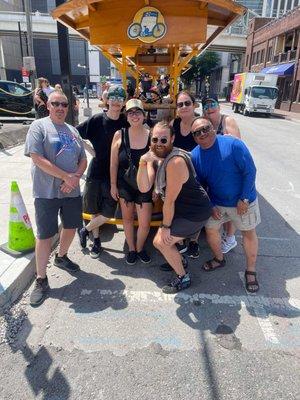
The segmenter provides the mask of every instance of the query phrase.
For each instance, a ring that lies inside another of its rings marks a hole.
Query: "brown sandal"
[[[256,278],[256,274],[257,276],[256,272],[249,271],[245,271],[245,284],[246,290],[250,293],[254,293],[258,291],[259,289],[259,284]],[[249,281],[248,283],[247,277],[250,276],[254,276],[255,278],[253,281]],[[254,286],[257,288],[252,288]]]
[[[224,257],[223,260],[218,260],[215,256],[214,258],[206,262],[202,267],[203,270],[207,272],[213,271],[219,268],[221,268],[225,266],[226,265],[226,261]],[[214,261],[216,263],[218,263],[218,265],[213,265]]]

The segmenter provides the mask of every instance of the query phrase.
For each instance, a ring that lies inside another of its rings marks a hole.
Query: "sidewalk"
[[[35,226],[34,201],[32,197],[32,186],[30,173],[31,159],[24,156],[24,144],[5,149],[0,147],[0,211],[1,215],[0,234],[0,244],[6,243],[8,239],[9,207],[10,207],[10,191],[11,181],[16,180],[28,212],[35,233]],[[19,258],[15,258],[5,253],[0,250],[0,315],[2,307],[16,300],[25,289],[33,278],[35,269],[35,261],[34,252]],[[98,112],[98,101],[94,98],[90,104],[94,113]],[[29,127],[20,124],[19,130],[22,131],[19,138],[23,138],[22,143],[25,140],[24,127],[27,131]],[[84,121],[82,104],[81,103],[80,114],[80,121]],[[82,180],[80,185],[84,185],[84,180]]]

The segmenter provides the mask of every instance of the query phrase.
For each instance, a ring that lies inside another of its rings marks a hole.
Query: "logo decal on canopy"
[[[162,38],[166,34],[167,28],[163,16],[159,10],[153,7],[144,7],[137,12],[134,17],[133,22],[129,26],[127,32],[129,39],[138,39],[145,43],[152,43]]]

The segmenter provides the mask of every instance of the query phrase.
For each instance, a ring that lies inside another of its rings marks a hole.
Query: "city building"
[[[219,53],[221,61],[220,65],[212,72],[210,81],[211,83],[210,91],[217,94],[221,97],[227,97],[232,87],[232,81],[235,73],[243,72],[245,61],[246,38],[250,22],[255,18],[257,26],[261,26],[268,22],[273,18],[277,19],[285,15],[285,14],[298,7],[299,0],[238,0],[236,1],[249,9],[246,14],[236,22],[229,27],[228,31],[228,35],[235,38],[240,37],[240,40],[245,39],[245,48],[234,51],[223,51]]]
[[[22,83],[21,69],[23,65],[23,56],[28,56],[27,30],[24,6],[24,1],[18,0],[0,0],[0,79],[15,80]],[[31,17],[33,36],[33,48],[34,52],[37,76],[43,76],[48,78],[51,84],[60,83],[61,77],[59,54],[57,35],[57,24],[50,15],[49,12],[56,7],[55,0],[31,0]],[[71,64],[72,82],[82,89],[86,81],[86,69],[81,67],[88,65],[89,79],[91,86],[96,86],[96,83],[100,82],[100,76],[110,76],[110,62],[97,50],[91,46],[87,46],[85,41],[74,31],[70,31],[69,36],[70,56]]]
[[[279,94],[276,107],[288,111],[300,112],[300,93],[299,89],[300,73],[299,63],[300,57],[300,6],[290,11],[280,18],[254,18],[250,23],[247,43],[245,67],[245,71],[256,72],[273,73],[278,75],[278,82]]]

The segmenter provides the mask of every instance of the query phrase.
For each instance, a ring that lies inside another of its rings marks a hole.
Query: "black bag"
[[[129,165],[124,174],[123,178],[128,185],[134,190],[138,190],[137,181],[137,169],[132,160],[131,155],[129,139],[128,130],[123,128],[122,131],[122,135],[126,153],[128,159]]]

